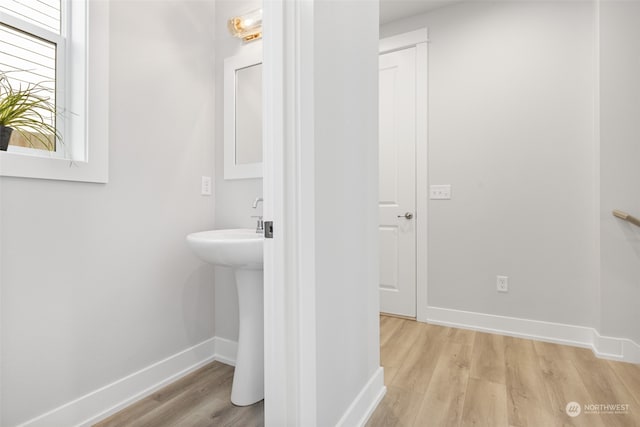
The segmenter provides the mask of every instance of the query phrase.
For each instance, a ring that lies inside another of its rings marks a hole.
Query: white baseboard
[[[215,353],[212,360],[216,360],[228,365],[235,366],[235,362],[237,354],[237,349],[238,343],[224,338],[215,337]]]
[[[88,427],[210,362],[215,360],[234,366],[238,343],[222,338],[214,337],[147,367],[19,425],[19,427],[40,427],[65,426]],[[479,313],[433,307],[427,307],[427,322],[442,325],[569,345],[590,348],[598,357],[640,364],[640,345],[628,339],[602,336],[593,328]],[[364,426],[386,392],[383,370],[380,366],[375,372],[338,422],[337,427]]]
[[[236,357],[237,343],[223,338],[214,337],[209,339],[158,362],[50,411],[19,425],[18,427],[39,427],[66,426],[87,427],[111,415],[210,362],[217,360],[223,363],[233,365]]]
[[[372,376],[348,408],[335,427],[360,427],[364,426],[386,393],[386,388],[384,385],[384,371],[382,367],[379,367]]]
[[[640,345],[628,339],[602,336],[594,328],[541,321],[494,315],[434,307],[428,307],[426,322],[435,324],[530,339],[580,347],[590,348],[597,357],[633,363],[640,363]]]

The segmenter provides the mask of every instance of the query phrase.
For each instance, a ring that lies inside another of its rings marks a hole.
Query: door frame
[[[316,337],[314,247],[314,228],[307,225],[315,223],[314,193],[301,191],[301,187],[309,188],[313,186],[314,173],[313,116],[313,87],[312,74],[307,70],[312,66],[311,57],[304,53],[313,52],[314,2],[299,0],[271,0],[263,3],[263,207],[265,220],[274,221],[274,234],[272,239],[264,239],[264,303],[265,427],[302,425],[316,427]]]
[[[428,202],[429,198],[428,171],[428,44],[428,32],[426,27],[416,30],[381,39],[379,46],[379,54],[388,53],[413,47],[416,47],[416,196],[416,211],[415,215],[416,227],[416,320],[420,322],[427,322],[428,316],[427,286],[428,274],[428,225]]]

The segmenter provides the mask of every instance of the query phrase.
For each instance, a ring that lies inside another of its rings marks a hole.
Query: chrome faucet
[[[264,226],[263,217],[261,216],[250,216],[253,218],[257,218],[256,231],[259,234],[264,233]],[[251,208],[255,209],[257,208],[259,203],[264,201],[261,197],[257,197],[254,201]]]
[[[259,203],[262,202],[263,202],[263,198],[259,197],[257,197],[254,201],[252,205],[253,208],[256,209]]]

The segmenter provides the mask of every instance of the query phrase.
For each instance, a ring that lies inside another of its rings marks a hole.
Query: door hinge
[[[273,238],[273,221],[264,221],[264,237],[267,238]]]

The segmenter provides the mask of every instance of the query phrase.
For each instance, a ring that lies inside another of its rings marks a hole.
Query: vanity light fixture
[[[244,15],[231,18],[228,22],[228,26],[231,33],[234,37],[242,38],[244,42],[248,42],[262,38],[262,9],[258,9]]]

